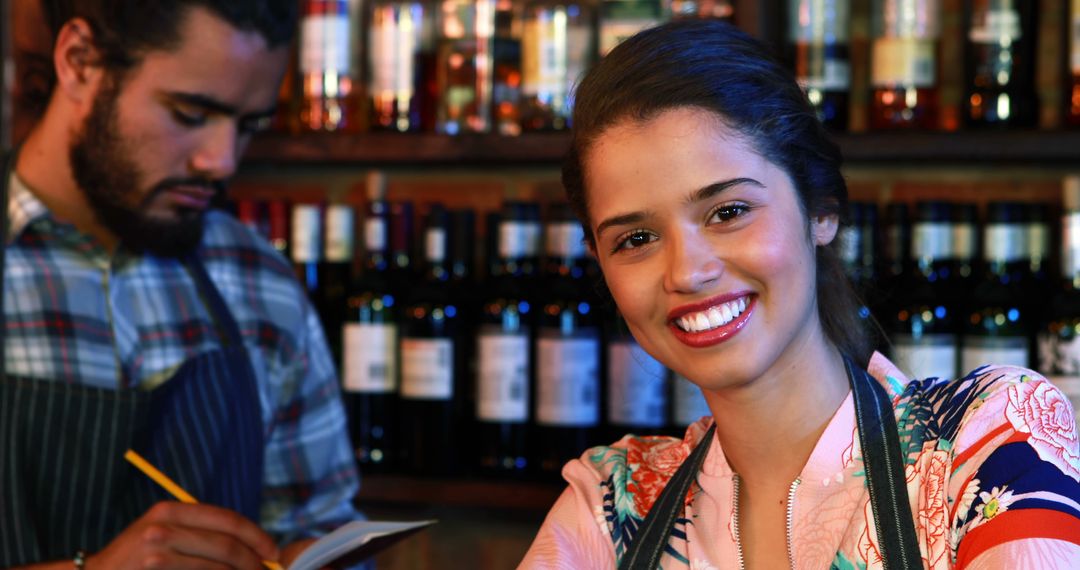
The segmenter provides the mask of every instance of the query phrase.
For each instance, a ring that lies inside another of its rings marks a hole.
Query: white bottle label
[[[708,406],[700,388],[681,375],[675,373],[673,383],[673,423],[680,427],[687,427],[702,417],[711,415],[711,411]]]
[[[453,378],[454,366],[453,341],[449,339],[435,339],[403,338],[401,345],[402,371],[401,394],[404,398],[436,400],[450,400],[453,396]]]
[[[371,65],[371,86],[373,94],[383,97],[393,97],[406,102],[412,97],[415,60],[419,47],[424,5],[418,3],[388,4],[373,6],[372,10],[369,40],[369,50]]]
[[[514,221],[502,221],[499,226],[499,253],[501,257],[511,259],[520,257],[524,255],[526,250],[527,234],[527,229],[525,223]]]
[[[959,259],[972,259],[977,254],[976,231],[976,227],[972,224],[954,224],[952,232],[953,237],[952,256]]]
[[[306,16],[303,20],[301,31],[300,68],[302,73],[334,73],[347,76],[350,72],[350,58],[349,19],[347,14]]]
[[[846,44],[848,39],[850,28],[850,1],[840,0],[789,0],[788,21],[788,33],[791,40],[796,42],[817,43],[833,43]]]
[[[600,24],[600,55],[604,56],[624,40],[647,28],[653,27],[659,24],[657,20],[649,18],[633,19],[606,19],[602,18]]]
[[[354,249],[353,249],[355,229],[354,223],[355,217],[351,206],[336,204],[328,207],[325,214],[326,222],[326,238],[325,253],[326,261],[339,263],[352,261]]]
[[[529,368],[529,336],[522,334],[503,334],[481,333],[478,338],[478,358],[479,364],[477,394],[477,416],[481,421],[523,423],[528,420],[530,395],[528,382]]]
[[[814,89],[822,91],[844,91],[850,87],[850,65],[848,61],[839,58],[829,57],[823,61],[821,67],[816,74],[797,78],[804,89]]]
[[[427,260],[436,263],[446,260],[446,230],[439,228],[428,228],[425,233],[425,254]]]
[[[370,218],[365,221],[364,227],[365,233],[365,246],[368,251],[385,251],[387,246],[386,241],[386,224],[384,219],[380,218]]]
[[[912,239],[912,256],[916,259],[928,258],[939,260],[949,257],[952,252],[953,246],[952,240],[953,234],[950,225],[943,223],[922,222],[914,225]]]
[[[876,87],[908,86],[920,88],[933,87],[936,82],[936,58],[935,41],[905,37],[883,37],[874,40],[872,51],[872,85]]]
[[[320,209],[318,205],[304,204],[295,204],[292,211],[291,255],[293,261],[298,263],[315,262],[320,261]]]
[[[957,369],[958,350],[955,336],[946,334],[928,334],[916,339],[908,334],[896,334],[894,338],[894,360],[898,368],[911,379],[923,379],[933,377],[951,379],[957,376]]]
[[[549,338],[540,337],[537,346],[537,422],[543,425],[554,426],[595,426],[599,420],[599,343],[597,338]]]
[[[364,393],[391,393],[395,391],[397,371],[396,361],[397,335],[397,326],[389,324],[347,323],[343,328],[343,383],[345,392]]]
[[[1030,365],[1029,360],[1030,355],[1026,338],[1020,337],[976,337],[968,336],[964,338],[964,344],[961,354],[961,360],[960,375],[965,375],[980,366],[988,364],[1013,365],[1026,368]]]
[[[586,248],[584,242],[584,231],[580,224],[573,222],[550,223],[546,229],[546,252],[552,256],[570,258],[579,258],[586,256]]]
[[[613,424],[627,426],[662,427],[667,424],[668,396],[668,377],[666,368],[642,349],[636,342],[614,341],[608,344],[609,364],[608,389],[608,421]]]
[[[1007,45],[1018,40],[1022,37],[1021,19],[1018,10],[1006,7],[990,8],[974,15],[974,24],[968,33],[969,40],[974,43]]]
[[[1025,226],[1014,224],[993,223],[984,227],[984,259],[991,261],[1012,262],[1024,259],[1028,251],[1027,234]]]

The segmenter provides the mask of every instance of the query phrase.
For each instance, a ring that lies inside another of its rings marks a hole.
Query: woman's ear
[[[57,77],[57,88],[63,96],[80,106],[89,106],[93,101],[105,70],[102,64],[99,50],[95,44],[93,30],[87,21],[81,18],[75,18],[64,24],[57,37],[53,53],[53,61]]]
[[[837,214],[818,215],[811,219],[811,233],[815,246],[825,246],[832,242],[835,238],[838,230],[839,220]]]

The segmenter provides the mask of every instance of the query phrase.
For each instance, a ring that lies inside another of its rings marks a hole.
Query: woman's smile
[[[715,345],[728,340],[740,332],[749,320],[753,311],[756,296],[745,293],[716,297],[703,303],[682,306],[670,312],[669,323],[673,333],[678,340],[691,347],[701,348]]]

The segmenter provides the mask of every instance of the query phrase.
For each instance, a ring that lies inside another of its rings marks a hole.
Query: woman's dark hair
[[[180,41],[180,28],[187,10],[197,7],[205,8],[237,29],[259,33],[271,48],[286,44],[292,40],[297,28],[298,4],[297,0],[40,0],[46,20],[55,39],[63,25],[73,18],[86,19],[94,33],[94,43],[103,56],[103,64],[121,72],[140,62],[143,55],[152,51],[168,51],[176,48]]]
[[[721,122],[741,134],[760,155],[785,171],[792,180],[806,217],[837,214],[842,229],[849,223],[847,188],[840,169],[842,159],[838,147],[830,140],[806,96],[790,72],[772,56],[766,46],[730,24],[711,20],[688,20],[668,23],[639,33],[617,46],[585,75],[576,91],[571,148],[564,162],[562,177],[568,198],[585,227],[587,240],[594,241],[589,223],[582,158],[587,156],[591,144],[606,130],[625,121],[646,121],[675,108],[699,108],[714,113]],[[870,332],[858,315],[860,304],[839,260],[839,235],[827,246],[816,248],[817,309],[826,335],[842,352],[865,367],[873,350]]]

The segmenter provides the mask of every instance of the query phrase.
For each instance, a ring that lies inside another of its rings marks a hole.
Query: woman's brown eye
[[[639,247],[645,245],[649,243],[650,239],[648,235],[643,233],[638,233],[640,234],[635,234],[629,237],[628,241],[630,246],[635,247]]]

